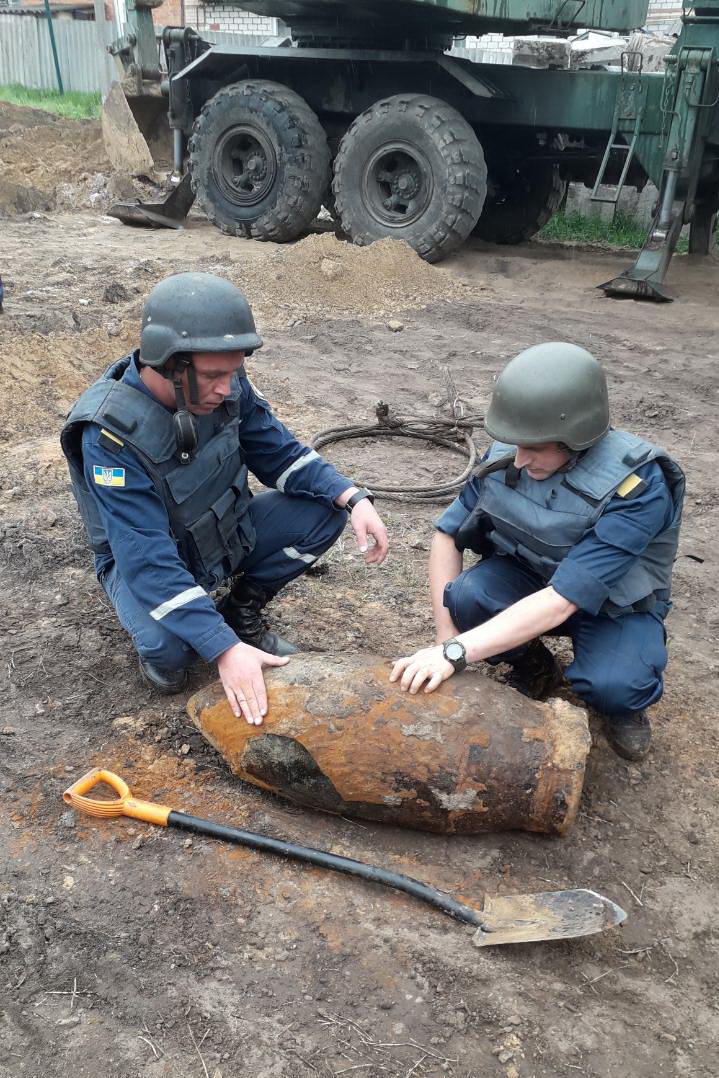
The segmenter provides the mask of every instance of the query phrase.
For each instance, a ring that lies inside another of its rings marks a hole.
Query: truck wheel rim
[[[263,200],[271,189],[277,174],[277,159],[271,141],[262,130],[250,124],[240,124],[228,129],[217,142],[213,158],[213,170],[218,185],[223,194],[229,201],[244,207],[255,205]]]
[[[418,220],[425,211],[431,199],[434,187],[432,169],[425,155],[416,147],[404,142],[399,141],[384,144],[375,150],[367,162],[362,174],[362,197],[366,209],[373,219],[387,227],[400,228],[408,226]]]

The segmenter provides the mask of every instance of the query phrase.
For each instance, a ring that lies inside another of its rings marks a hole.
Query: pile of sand
[[[100,122],[91,120],[69,120],[43,111],[0,102],[0,215],[55,208],[58,191],[65,185],[80,185],[89,183],[95,175],[111,173],[112,168],[104,150]]]
[[[130,329],[114,338],[109,338],[104,328],[91,329],[85,332],[54,334],[48,337],[37,334],[24,334],[20,339],[9,329],[0,328],[0,348],[4,357],[0,370],[0,444],[11,443],[31,433],[38,437],[58,431],[68,410],[83,391],[109,364],[134,346]]]
[[[339,318],[350,316],[385,317],[410,307],[414,308],[459,296],[463,291],[462,285],[444,271],[426,263],[404,241],[384,239],[365,247],[358,247],[329,233],[312,235],[298,242],[277,248],[269,258],[243,261],[241,271],[235,261],[229,268],[228,276],[244,289],[265,324],[285,325],[303,316]]]

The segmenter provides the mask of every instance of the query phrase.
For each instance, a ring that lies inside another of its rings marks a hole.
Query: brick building
[[[224,3],[203,3],[198,0],[165,0],[162,4],[153,11],[155,26],[189,26],[201,31],[219,31],[255,35],[263,38],[276,34],[279,20],[254,14],[234,4]]]
[[[649,10],[646,28],[653,31],[663,33],[671,33],[682,14],[682,6],[680,0],[650,0]]]
[[[279,19],[257,15],[231,4],[216,3],[198,4],[197,11],[197,28],[202,29],[247,34],[255,34],[263,38],[274,35],[278,32]]]

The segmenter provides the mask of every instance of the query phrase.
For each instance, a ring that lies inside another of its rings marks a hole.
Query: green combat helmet
[[[560,342],[549,342],[528,348],[511,360],[499,375],[485,419],[484,428],[494,440],[514,445],[525,446],[557,442],[574,451],[584,450],[598,442],[609,430],[609,405],[605,374],[598,361],[586,350],[576,345]]]

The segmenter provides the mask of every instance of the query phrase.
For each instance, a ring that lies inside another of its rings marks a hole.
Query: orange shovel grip
[[[80,778],[63,793],[64,802],[87,814],[102,818],[113,818],[123,815],[166,827],[171,809],[155,803],[143,801],[133,798],[127,783],[119,776],[108,770],[96,768],[91,770]],[[101,782],[109,785],[118,795],[117,799],[99,800],[84,796]]]

